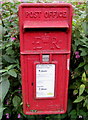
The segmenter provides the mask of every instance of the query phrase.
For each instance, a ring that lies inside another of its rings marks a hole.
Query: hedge
[[[19,2],[1,2],[1,7],[0,11],[2,11],[0,15],[1,19],[0,20],[0,32],[2,32],[0,36],[0,43],[1,57],[0,68],[1,68],[0,72],[1,76],[0,85],[0,113],[0,119],[3,120],[8,120],[6,119],[13,120],[18,120],[16,119],[25,120],[80,120],[78,119],[87,120],[88,118],[88,32],[87,28],[88,24],[88,10],[87,5],[88,3],[80,2],[72,2],[72,3],[74,10],[73,19],[72,26],[73,24],[72,33],[72,45],[71,56],[70,71],[69,86],[68,105],[68,109],[66,113],[61,115],[57,114],[58,115],[35,115],[37,116],[29,115],[25,115],[23,112],[22,107],[23,103],[22,100],[21,79],[20,60],[19,61],[20,57],[19,46],[20,48],[19,41],[19,35],[18,14],[18,6],[21,2],[17,1]],[[36,2],[41,2],[43,1],[36,0]],[[46,0],[45,2],[51,2],[47,0]]]

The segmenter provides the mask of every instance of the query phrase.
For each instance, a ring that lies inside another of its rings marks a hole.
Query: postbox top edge
[[[68,3],[22,3],[19,5],[19,9],[21,7],[68,7],[72,8],[72,4]]]

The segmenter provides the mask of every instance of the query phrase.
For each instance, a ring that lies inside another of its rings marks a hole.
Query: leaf
[[[71,99],[68,99],[68,105],[67,109],[68,107],[67,112],[69,113],[72,109],[72,103]]]
[[[8,78],[7,80],[2,81],[0,85],[0,98],[2,96],[1,102],[2,101],[3,101],[9,89],[10,85]]]
[[[6,50],[6,53],[9,55],[13,55],[14,54],[14,50],[13,52],[12,47],[8,47]]]
[[[87,22],[83,22],[83,25],[82,25],[85,33],[87,37],[88,33],[88,23]]]
[[[71,117],[71,120],[73,119],[76,120],[77,116],[77,114],[76,110],[73,109],[68,115]]]
[[[82,39],[79,40],[84,43],[85,45],[87,41],[86,42],[86,38]]]
[[[76,115],[76,110],[73,109],[69,114],[72,115]]]
[[[81,56],[86,56],[87,54],[87,52],[83,49],[82,53],[81,51]]]
[[[78,94],[78,90],[74,90],[73,92],[73,96],[74,95]]]
[[[14,106],[14,107],[18,107],[19,104],[20,106],[21,98],[19,96],[15,96],[12,101]]]
[[[86,56],[87,54],[87,52],[86,51],[82,51],[81,56]]]
[[[88,70],[88,65],[87,63],[84,67],[85,70]]]
[[[79,96],[74,102],[74,103],[78,103],[82,101],[84,98],[83,96]]]
[[[80,43],[80,41],[79,40],[75,40],[75,44],[77,47]]]
[[[14,67],[12,66],[14,65],[10,65],[6,68],[9,70]]]
[[[3,55],[3,58],[9,63],[15,63],[15,60],[11,57],[7,55]]]
[[[86,111],[85,113],[84,109],[80,109],[78,113],[78,115],[80,115],[86,117]]]
[[[81,93],[83,93],[85,89],[85,85],[83,83],[81,86],[80,84],[79,92],[79,96],[83,94]]]
[[[88,98],[86,98],[84,102],[83,107],[87,107],[88,110]]]
[[[1,120],[3,115],[3,110],[6,108],[2,107],[2,105],[1,103],[0,108],[0,120]]]
[[[10,69],[8,72],[8,74],[14,77],[17,77],[17,74],[14,69]]]
[[[78,67],[79,68],[85,65],[85,63],[83,62],[81,62]]]
[[[82,75],[82,81],[85,82],[87,81],[86,77],[86,73],[84,72]]]
[[[66,118],[67,114],[61,114],[61,119],[62,119]]]
[[[0,73],[7,72],[7,70],[6,69],[2,69],[1,71],[0,69]]]

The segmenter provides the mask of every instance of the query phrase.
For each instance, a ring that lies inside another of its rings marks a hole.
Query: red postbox
[[[20,47],[21,61],[22,81],[23,104],[23,109],[25,114],[29,115],[44,114],[61,114],[66,112],[67,107],[68,89],[69,69],[70,55],[71,49],[71,45],[72,13],[72,7],[70,4],[64,3],[65,4],[60,3],[55,4],[49,3],[24,3],[19,6],[19,12],[20,32]]]

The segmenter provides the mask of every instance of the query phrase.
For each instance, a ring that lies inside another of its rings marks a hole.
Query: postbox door
[[[50,55],[52,59],[52,62],[41,62],[41,56],[43,55],[33,55],[29,54],[31,55],[26,55],[22,56],[22,64],[26,63],[22,69],[23,69],[23,77],[21,78],[26,79],[22,81],[23,87],[24,105],[24,110],[26,114],[52,114],[63,113],[66,111],[67,101],[68,82],[68,74],[69,70],[68,65],[69,64],[68,60],[68,55],[58,55],[56,54]],[[43,73],[44,72],[46,73]],[[52,112],[49,112],[50,111]]]

